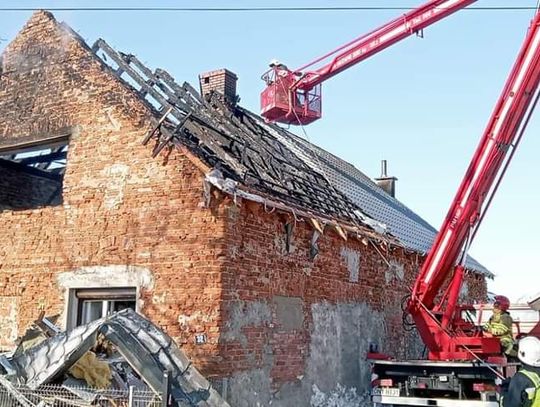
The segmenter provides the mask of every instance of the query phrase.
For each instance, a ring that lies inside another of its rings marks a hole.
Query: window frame
[[[138,312],[138,288],[134,286],[115,287],[82,287],[70,288],[69,292],[67,308],[67,328],[72,329],[79,325],[83,325],[83,308],[85,302],[102,302],[101,318],[105,316],[111,311],[111,303],[122,301],[126,301],[133,302],[135,311]]]

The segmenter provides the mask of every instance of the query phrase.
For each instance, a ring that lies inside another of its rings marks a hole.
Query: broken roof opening
[[[69,135],[10,146],[0,147],[0,210],[17,210],[32,209],[45,206],[54,206],[61,205],[63,201],[63,182],[67,159]]]

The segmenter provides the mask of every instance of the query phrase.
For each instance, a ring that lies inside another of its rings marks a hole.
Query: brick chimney
[[[228,102],[234,105],[237,101],[236,89],[237,77],[234,73],[226,69],[221,69],[204,73],[199,75],[200,89],[201,94],[204,98],[212,91],[222,94]]]
[[[398,179],[395,177],[389,177],[387,174],[387,161],[382,159],[381,164],[381,176],[375,179],[376,184],[392,197],[395,197],[395,186]]]

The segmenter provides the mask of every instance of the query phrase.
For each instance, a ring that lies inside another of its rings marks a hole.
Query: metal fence
[[[50,385],[42,386],[36,390],[32,390],[22,386],[0,386],[0,407],[75,407],[92,406],[115,407],[161,407],[163,404],[161,396],[149,390],[143,390],[132,387],[128,390],[99,390],[88,388],[84,388],[66,387],[58,385]]]

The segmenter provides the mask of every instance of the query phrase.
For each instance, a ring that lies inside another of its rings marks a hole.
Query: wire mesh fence
[[[161,395],[146,389],[140,389],[132,387],[127,390],[99,390],[88,388],[67,387],[59,385],[52,385],[42,386],[36,390],[32,390],[26,387],[14,385],[12,386],[0,386],[0,407],[75,407],[92,406],[115,407],[159,407],[163,405]]]

